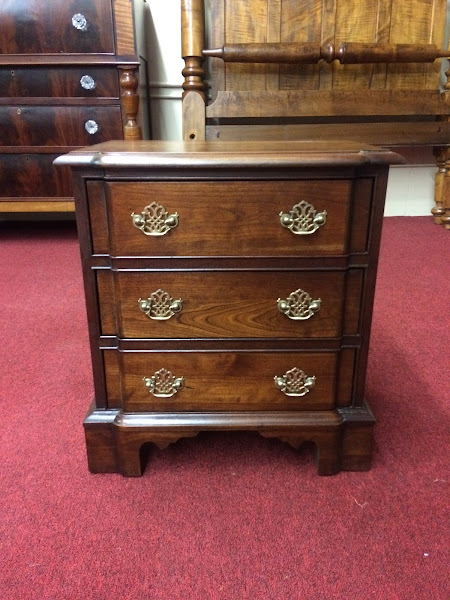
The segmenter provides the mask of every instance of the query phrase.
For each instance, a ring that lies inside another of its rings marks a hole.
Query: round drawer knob
[[[91,135],[93,135],[99,131],[99,126],[96,121],[92,120],[88,120],[85,124],[85,130]]]
[[[87,21],[84,15],[80,13],[77,13],[73,15],[72,20],[72,25],[78,30],[83,32],[87,31]]]
[[[96,83],[94,79],[89,75],[85,75],[81,77],[80,82],[82,88],[86,90],[92,90],[96,88]]]

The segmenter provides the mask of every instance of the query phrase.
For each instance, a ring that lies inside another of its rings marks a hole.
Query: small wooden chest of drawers
[[[150,441],[161,447],[204,430],[251,430],[286,441],[298,449],[306,441],[317,445],[318,474],[332,474],[341,470],[364,470],[370,467],[374,418],[364,400],[365,375],[383,210],[389,164],[401,161],[391,152],[349,143],[320,143],[134,142],[112,142],[73,152],[56,160],[59,164],[72,166],[84,274],[96,397],[84,422],[90,471],[141,475],[140,447]]]
[[[77,0],[70,2],[59,0],[1,0],[0,5],[0,153],[0,214],[19,213],[55,213],[72,212],[74,208],[69,170],[55,169],[52,163],[57,156],[72,149],[115,139],[140,139],[147,123],[146,86],[146,64],[141,28],[135,26],[135,16],[144,16],[145,0]],[[139,97],[143,100],[138,114]],[[140,85],[137,75],[140,66]]]

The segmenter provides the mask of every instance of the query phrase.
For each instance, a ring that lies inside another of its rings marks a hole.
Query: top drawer
[[[66,2],[62,0],[52,0],[48,2],[41,0],[2,0],[0,6],[0,54],[34,54],[45,53],[49,54],[72,53],[114,53],[114,38],[111,0],[77,0],[73,2]]]
[[[170,182],[120,182],[108,184],[108,210],[110,221],[110,253],[115,256],[237,256],[337,255],[346,251],[352,190],[352,180],[321,180],[269,181]],[[302,226],[307,227],[316,211],[319,216],[318,221],[326,221],[311,234],[298,234],[282,224],[280,214],[293,216],[296,220],[296,232]],[[133,215],[137,226],[147,220],[146,230],[158,233],[158,226],[167,219],[177,221],[177,225],[162,235],[148,235],[133,224]]]

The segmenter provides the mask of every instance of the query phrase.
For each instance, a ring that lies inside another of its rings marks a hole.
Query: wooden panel
[[[108,241],[109,237],[108,228],[106,208],[106,200],[103,182],[97,181],[87,181],[86,185],[88,197],[88,206],[91,229],[91,235],[93,247],[93,253],[98,254],[107,254],[108,250]]]
[[[378,5],[378,9],[376,39],[375,41],[380,44],[386,43],[390,43],[390,26],[392,7],[392,0],[379,0]],[[385,64],[373,64],[371,71],[371,76],[369,86],[372,89],[385,89],[387,84],[387,72],[388,66]]]
[[[118,74],[116,68],[83,66],[84,67],[52,68],[42,68],[38,66],[7,68],[0,68],[0,95],[8,98],[10,104],[14,102],[11,98],[30,97],[48,98],[69,97],[94,98],[98,97],[111,98],[119,98],[119,91]],[[90,90],[83,88],[80,81],[83,76],[90,76],[95,82],[95,88]]]
[[[341,334],[342,308],[344,293],[344,272],[307,272],[249,272],[243,273],[217,272],[155,273],[123,272],[114,274],[120,319],[119,336],[133,338],[191,338],[214,337],[267,337],[282,338],[335,337]],[[174,299],[182,299],[183,306],[181,311],[168,320],[160,321],[151,319],[141,311],[138,305],[138,299],[145,299],[159,289],[166,291]],[[319,311],[306,320],[292,320],[278,310],[277,300],[286,298],[300,288],[307,292],[312,300],[321,299],[322,303]],[[111,296],[111,290],[105,289],[106,304]]]
[[[103,353],[107,399],[107,408],[120,408],[122,404],[122,399],[120,375],[119,355],[117,351],[111,350],[105,350]]]
[[[449,48],[450,40],[447,40],[447,47],[445,44],[445,32],[450,28],[445,26],[446,22],[447,4],[446,0],[435,0],[434,5],[432,28],[430,39],[430,43],[434,44],[439,48]],[[426,83],[425,87],[428,89],[435,89],[439,87],[441,66],[441,61],[436,61],[435,63],[426,65]]]
[[[112,14],[110,1],[100,0],[78,0],[74,2],[44,2],[40,0],[2,0],[1,4],[0,53],[5,54],[26,54],[47,53],[51,54],[70,53],[114,53],[114,48]],[[75,14],[80,14],[84,16],[87,22],[85,31],[76,28],[72,23],[72,19]]]
[[[319,41],[321,37],[322,21],[322,2],[317,0],[286,0],[282,4],[281,27],[281,41],[286,43],[295,42],[306,42]],[[282,65],[280,71],[280,89],[319,89],[319,65]]]
[[[255,354],[249,353],[225,353],[221,352],[207,353],[190,352],[164,353],[128,353],[121,353],[123,401],[124,409],[128,411],[154,410],[158,411],[221,410],[324,410],[333,408],[335,400],[335,380],[337,364],[337,355],[333,353],[285,353],[263,352]],[[294,367],[302,369],[307,376],[316,376],[316,384],[312,391],[301,397],[289,397],[275,387],[274,376],[281,376]],[[143,381],[143,377],[151,377],[162,368],[170,370],[175,377],[184,377],[184,387],[171,398],[156,398],[147,391]]]
[[[0,197],[0,213],[31,213],[38,212],[51,213],[55,212],[74,213],[75,209],[74,202],[72,199],[66,199],[62,198],[54,199],[35,199],[26,197],[24,198],[18,198],[14,201]]]
[[[443,17],[442,5],[446,4],[441,0],[416,0],[412,3],[401,0],[392,0],[391,24],[390,29],[390,41],[394,43],[431,43],[437,36],[433,33],[434,23],[441,28],[443,36],[445,20],[440,21],[434,21],[435,15]],[[424,64],[402,65],[389,65],[388,69],[387,84],[390,89],[424,89],[428,87],[432,89],[438,89],[439,82],[440,60],[434,66]],[[439,9],[435,12],[437,5],[441,5]],[[442,37],[440,41],[439,47],[442,47]]]
[[[336,25],[336,20],[337,0],[322,0],[322,21],[321,44],[324,45],[334,44]],[[322,62],[319,71],[319,82],[320,89],[326,90],[332,88],[333,82],[333,65]]]
[[[95,270],[97,281],[97,286],[99,298],[101,331],[101,335],[115,335],[117,332],[115,306],[115,291],[113,281],[112,272],[108,269]]]
[[[355,181],[354,188],[354,200],[352,208],[352,218],[354,225],[351,231],[350,252],[364,252],[367,250],[369,226],[371,207],[371,203],[374,185],[374,179],[364,178]]]
[[[66,197],[72,197],[71,174],[67,167],[53,167],[53,161],[57,155],[49,154],[0,154],[0,194],[5,197],[12,198],[20,198],[28,196],[33,198]]]
[[[360,42],[376,42],[376,36],[378,0],[367,0],[363,3],[359,2],[350,2],[347,0],[337,0],[335,40],[336,46],[345,41]],[[344,89],[369,88],[370,84],[372,69],[372,65],[341,65],[335,61],[333,68],[333,89]]]
[[[225,41],[225,0],[204,0],[205,20],[205,48],[211,48],[223,47]],[[206,75],[206,79],[210,88],[209,96],[213,99],[216,97],[218,90],[225,90],[225,65],[223,61],[219,59],[213,58],[206,60],[204,66]]]
[[[133,0],[113,0],[116,32],[116,53],[119,55],[132,55],[136,53],[134,34],[133,11]],[[141,2],[141,0],[134,0],[137,2]]]
[[[28,106],[14,106],[8,107],[0,106],[0,129],[2,133],[0,137],[0,146],[85,146],[111,139],[120,139],[122,135],[122,120],[120,107],[102,107]],[[85,130],[85,123],[89,120],[94,120],[98,125],[98,131],[91,135]]]
[[[256,42],[267,42],[267,0],[249,0],[245,2],[238,2],[227,0],[225,10],[225,44]],[[225,90],[254,90],[265,89],[267,68],[265,65],[255,65],[227,64],[225,68]]]
[[[360,315],[362,298],[362,294],[364,278],[364,273],[363,269],[352,269],[347,272],[346,290],[345,294],[346,298],[344,317],[344,322],[343,331],[345,335],[356,335],[359,331]]]
[[[328,254],[342,254],[345,249],[352,182],[347,180],[335,180],[323,181],[311,180],[307,181],[224,182],[134,183],[121,182],[108,184],[110,193],[109,206],[112,255],[125,255],[158,256],[272,256]],[[280,224],[280,212],[289,212],[295,204],[303,199],[313,205],[317,211],[327,210],[327,223],[312,235],[295,235]],[[179,213],[179,225],[165,236],[146,236],[132,224],[131,213],[140,214],[153,200],[161,204],[169,213]]]
[[[374,90],[362,96],[358,89],[341,91],[334,90],[312,91],[297,90],[273,92],[269,91],[253,92],[246,91],[234,92],[220,92],[215,102],[206,109],[206,118],[277,118],[304,117],[349,116],[443,115],[448,112],[444,96],[437,90],[410,91],[406,90]]]
[[[227,141],[234,140],[296,140],[303,139],[326,140],[345,140],[349,139],[359,142],[364,143],[368,140],[375,144],[391,147],[399,146],[442,145],[447,144],[450,137],[450,122],[418,122],[410,123],[406,122],[390,123],[377,122],[359,123],[346,123],[344,117],[339,124],[333,123],[329,124],[243,125],[206,126],[206,139]],[[430,151],[427,157],[427,164],[434,162]],[[415,156],[412,162],[417,163],[419,158]],[[427,154],[425,147],[422,153]]]
[[[337,388],[336,401],[337,406],[343,407],[344,406],[350,406],[352,403],[354,373],[356,354],[356,350],[352,348],[344,348],[339,354],[339,364]]]

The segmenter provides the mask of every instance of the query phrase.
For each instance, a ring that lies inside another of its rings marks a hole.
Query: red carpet
[[[0,600],[450,600],[449,499],[449,278],[450,234],[435,226],[428,217],[385,219],[370,358],[368,399],[377,417],[374,468],[368,473],[344,473],[328,478],[318,478],[308,449],[299,453],[280,442],[246,434],[207,434],[181,441],[164,451],[154,450],[142,479],[125,479],[118,475],[90,475],[86,467],[82,421],[92,394],[83,294],[76,236],[72,224],[0,224],[0,246],[2,351],[0,361],[1,437]]]

